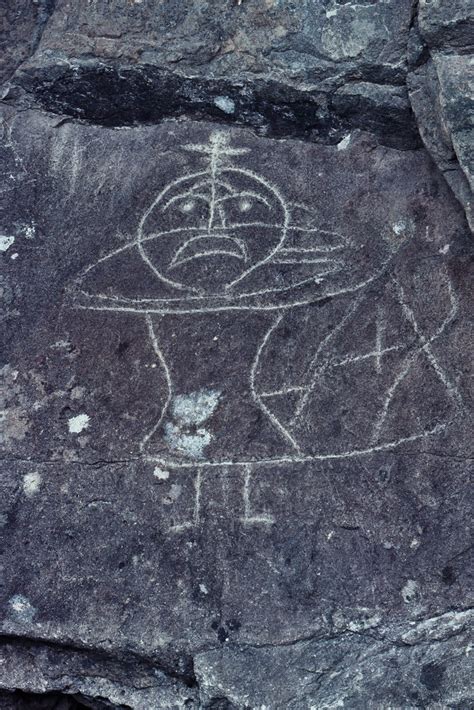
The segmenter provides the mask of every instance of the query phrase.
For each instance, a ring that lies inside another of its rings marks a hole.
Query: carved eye
[[[187,214],[193,211],[197,203],[193,200],[186,200],[181,206],[180,208],[182,212]]]
[[[256,222],[268,223],[270,217],[272,205],[263,195],[249,191],[239,193],[221,198],[218,202],[225,214],[227,226],[236,225],[245,225]]]

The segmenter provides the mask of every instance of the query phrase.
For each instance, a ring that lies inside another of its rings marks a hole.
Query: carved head
[[[324,219],[325,205],[310,206],[286,200],[281,191],[266,178],[232,163],[229,157],[249,152],[245,149],[230,147],[226,133],[212,134],[208,144],[183,147],[204,155],[206,161],[202,170],[187,174],[168,182],[142,215],[136,232],[129,244],[114,250],[86,269],[80,280],[83,293],[133,303],[134,307],[147,309],[156,301],[155,308],[218,309],[240,305],[253,308],[286,306],[357,290],[366,286],[383,271],[400,245],[399,234],[408,230],[401,222],[379,234],[378,224],[360,220],[358,202],[354,200],[339,204],[332,223]],[[351,229],[350,238],[339,230],[340,222]],[[323,201],[325,193],[323,184],[319,199]],[[367,206],[363,205],[362,216],[367,214]]]
[[[230,288],[250,272],[272,257],[284,241],[288,224],[288,211],[283,199],[275,187],[250,171],[226,165],[225,157],[246,151],[229,149],[221,133],[211,138],[210,146],[190,146],[209,154],[209,169],[176,180],[165,187],[146,212],[140,223],[138,236],[139,246],[143,257],[161,277],[179,287],[202,293],[218,293]]]

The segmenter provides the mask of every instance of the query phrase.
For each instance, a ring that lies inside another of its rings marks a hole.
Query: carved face
[[[239,168],[225,168],[212,177],[209,173],[200,173],[176,181],[163,190],[144,216],[140,224],[138,238],[141,255],[161,277],[179,287],[199,293],[208,294],[227,292],[250,271],[270,258],[283,243],[288,223],[288,212],[282,199],[275,188],[258,176]]]

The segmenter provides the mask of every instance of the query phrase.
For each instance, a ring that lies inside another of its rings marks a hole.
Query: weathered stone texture
[[[420,0],[418,8],[419,24],[424,37],[431,48],[443,50],[449,48],[465,52],[473,49],[474,45],[472,5],[469,0],[452,0],[448,3],[443,0]]]
[[[420,0],[418,16],[412,30],[413,66],[408,78],[411,102],[418,121],[421,136],[427,148],[436,161],[456,195],[463,205],[472,229],[473,223],[472,190],[474,182],[474,20],[471,3],[464,0],[449,2]]]
[[[155,119],[182,113],[244,123],[278,134],[324,135],[336,141],[342,129],[367,120],[388,141],[414,147],[418,139],[404,83],[406,71],[406,44],[412,11],[411,0],[392,0],[383,3],[363,2],[356,5],[320,0],[287,0],[283,2],[248,0],[239,5],[232,1],[184,0],[161,3],[150,0],[138,3],[126,0],[116,3],[60,0],[32,61],[24,65],[16,81],[47,108],[111,124]],[[360,101],[357,91],[347,96],[341,111],[334,93],[348,82],[373,84],[373,94],[367,99],[363,87]],[[393,109],[393,92],[397,91],[396,110],[404,130],[387,129]]]
[[[183,115],[244,124],[271,135],[292,135],[336,144],[352,127],[372,131],[382,143],[404,149],[418,147],[420,136],[435,159],[439,152],[438,142],[429,136],[442,133],[447,155],[439,165],[472,222],[472,180],[473,110],[472,48],[474,32],[469,3],[463,0],[453,3],[404,0],[366,1],[355,4],[337,0],[271,1],[199,0],[158,2],[122,0],[111,4],[105,0],[58,0],[49,22],[44,21],[52,10],[52,3],[42,3],[41,28],[35,31],[37,50],[19,70],[5,93],[7,100],[37,103],[49,110],[110,125],[123,125]]]
[[[418,708],[463,710],[472,706],[472,546],[470,486],[473,466],[472,283],[471,186],[472,166],[469,3],[359,0],[245,0],[234,2],[59,0],[22,6],[17,24],[8,8],[7,59],[1,111],[0,293],[2,300],[0,679],[0,708],[132,708],[138,710],[292,710]]]
[[[0,65],[0,84],[10,78],[19,65],[33,53],[39,43],[43,29],[48,20],[53,9],[53,0],[2,0],[0,11],[0,40],[1,44]]]

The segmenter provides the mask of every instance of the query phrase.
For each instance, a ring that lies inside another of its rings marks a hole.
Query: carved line
[[[332,273],[335,271],[340,270],[344,265],[344,261],[321,257],[316,257],[313,259],[298,258],[285,255],[280,253],[276,255],[275,254],[274,263],[279,264],[290,264],[297,265],[304,264],[308,265],[323,264],[331,265],[332,264],[336,267],[325,273]]]
[[[432,350],[431,345],[441,334],[458,313],[459,308],[459,304],[450,279],[445,272],[444,274],[451,304],[451,311],[437,333],[428,340],[421,331],[415,317],[412,309],[408,306],[403,289],[400,283],[394,279],[399,293],[400,301],[402,308],[414,331],[423,345],[422,348],[441,382],[443,383],[453,399],[457,401],[458,406],[462,406],[462,398],[456,387],[451,383],[444,370],[440,365]]]
[[[219,155],[241,155],[250,152],[249,149],[235,148],[231,148],[229,145],[227,135],[224,133],[218,133],[210,137],[210,144],[187,144],[181,147],[185,150],[192,152],[200,152],[211,156],[217,153],[216,147],[217,145]],[[222,139],[218,139],[220,135]],[[226,145],[226,148],[221,147]]]
[[[297,453],[303,454],[297,442],[281,423],[273,413],[263,402],[256,391],[255,386],[255,379],[261,355],[267,344],[269,339],[282,320],[284,314],[279,314],[265,335],[259,347],[250,372],[250,387],[253,399],[256,403],[268,417],[275,427],[290,443]]]
[[[307,389],[307,385],[303,385],[299,386],[289,386],[282,389],[270,392],[263,392],[258,395],[261,397],[270,397],[290,394],[290,393],[294,392],[303,391]]]
[[[380,438],[382,428],[388,415],[389,408],[397,390],[421,354],[425,353],[442,383],[446,386],[449,396],[459,403],[459,395],[444,373],[431,350],[430,346],[443,332],[456,315],[458,308],[458,304],[450,280],[446,277],[451,304],[451,310],[436,333],[428,341],[421,332],[413,312],[406,303],[403,289],[400,283],[393,277],[399,297],[399,302],[406,317],[423,346],[407,357],[404,365],[397,375],[387,393],[380,416],[374,427],[372,438],[372,442],[376,443]]]
[[[231,195],[235,195],[235,189],[227,182],[221,176],[216,178],[216,185],[224,191],[227,191]],[[206,177],[201,181],[190,187],[190,192],[199,189],[208,189],[210,185],[210,181],[209,174],[205,173]],[[209,194],[206,198],[209,199]]]
[[[378,309],[376,324],[376,353],[375,368],[378,374],[382,373],[382,356],[387,350],[382,350],[382,343],[385,332],[385,326],[382,320],[381,315],[381,311],[382,310]]]
[[[243,293],[244,294],[235,294],[200,296],[173,297],[161,299],[154,298],[130,299],[114,295],[95,294],[91,297],[103,300],[114,300],[118,302],[125,300],[131,303],[155,303],[163,302],[164,308],[168,302],[178,303],[192,300],[196,301],[210,299],[241,299],[288,291],[298,288],[306,284],[312,283],[319,284],[325,275],[337,273],[338,269],[328,269],[295,282],[288,286]],[[186,313],[203,312],[213,312],[217,310],[278,310],[291,306],[283,304],[269,307],[261,306],[227,306],[204,309],[177,310],[172,312]],[[118,308],[114,307],[85,306],[74,304],[74,307],[83,309],[121,311],[144,313],[143,309],[134,309],[123,307]],[[322,295],[319,299],[310,299],[304,302],[298,302],[290,305],[304,305],[327,297]],[[170,311],[159,309],[146,309],[151,313],[166,313]],[[81,293],[88,298],[91,298],[90,294],[82,289],[77,289],[77,292]],[[328,294],[329,298],[340,293]]]
[[[109,306],[86,306],[78,304],[73,304],[74,307],[83,310],[124,312],[141,314],[145,312],[158,314],[177,313],[183,314],[204,313],[233,310],[248,311],[267,311],[282,310],[305,305],[341,295],[358,291],[378,279],[384,272],[390,260],[389,258],[377,273],[368,279],[353,286],[331,291],[317,297],[308,297],[307,299],[286,304],[266,305],[242,305],[236,306],[230,305],[202,308],[182,308],[171,310],[164,308],[150,308],[146,311],[128,306],[113,307]],[[292,289],[295,285],[276,291],[271,289],[251,293],[237,294],[231,298],[241,299]],[[161,299],[126,299],[133,303],[146,303],[150,301],[155,303]],[[120,297],[98,294],[94,298],[122,300]],[[162,299],[164,304],[171,301],[179,302],[184,300],[179,298],[169,299]],[[207,297],[187,297],[186,300],[202,300]],[[311,277],[298,285],[317,279],[317,277]],[[87,292],[81,291],[86,296],[91,298]],[[211,296],[216,299],[220,296]]]
[[[184,228],[177,228],[147,235],[136,239],[108,253],[92,264],[86,267],[76,282],[80,282],[89,272],[100,264],[110,259],[127,250],[137,247],[142,258],[144,258],[147,264],[158,279],[180,290],[189,291],[195,291],[199,290],[191,287],[184,286],[171,280],[167,280],[152,264],[141,246],[144,243],[162,237],[171,236],[174,234],[198,232],[203,236],[210,236],[202,227],[196,227],[188,226]],[[247,223],[238,223],[226,225],[226,229],[236,229],[258,227],[268,228],[272,229],[277,228],[281,228],[285,225],[262,222],[251,222]],[[305,253],[304,249],[299,250],[297,249],[286,248],[277,250],[282,253],[288,251]],[[315,247],[307,251],[313,253],[329,251],[329,249]],[[189,296],[190,299],[197,299],[202,298],[201,296]],[[96,297],[108,298],[98,293]],[[159,299],[142,299],[145,300],[161,300]],[[264,262],[259,262],[258,267]],[[244,297],[240,295],[237,297]]]
[[[284,222],[282,226],[282,235],[279,242],[269,254],[264,259],[250,267],[236,279],[228,285],[228,289],[232,288],[254,270],[271,260],[275,254],[282,246],[286,238],[286,230],[287,230],[290,218],[290,214],[286,203],[283,197],[277,188],[263,178],[252,171],[236,168],[227,168],[226,170],[229,172],[240,174],[250,177],[262,184],[271,192],[275,195],[283,209],[284,213]]]
[[[341,250],[346,248],[346,245],[342,244],[343,245],[316,245],[313,247],[282,247],[279,253],[285,254],[296,253],[309,254],[328,253]],[[311,230],[306,230],[302,228],[295,227],[290,225],[289,229],[296,229],[299,231],[303,231],[324,233],[324,230],[313,229]]]
[[[214,141],[212,144],[212,150],[210,158],[211,186],[211,196],[209,212],[208,230],[210,230],[213,224],[216,204],[216,185],[217,173],[219,165],[219,150],[222,143],[217,136],[215,143]]]
[[[316,386],[317,380],[319,375],[329,364],[324,362],[321,368],[316,368],[321,353],[326,346],[342,329],[353,315],[359,306],[363,296],[361,294],[349,308],[339,323],[328,334],[321,342],[309,366],[309,372],[314,371],[310,384],[302,396],[296,408],[295,413],[290,422],[290,426],[294,426],[308,404],[310,397]]]
[[[378,359],[380,357],[388,353],[401,350],[407,346],[401,345],[395,345],[381,350],[376,350],[357,356],[349,357],[339,360],[332,360],[327,363],[327,366],[333,368],[345,366],[372,358]],[[259,397],[271,397],[289,394],[293,392],[306,392],[310,385],[300,385],[296,386],[289,386],[276,391],[259,393]]]
[[[358,356],[350,357],[337,361],[328,363],[329,366],[334,367],[347,366],[345,365],[351,364],[372,358],[376,359],[376,364],[382,356],[388,353],[398,351],[403,349],[406,345],[395,345],[380,350],[378,349]],[[376,367],[378,373],[378,363]]]
[[[156,268],[149,258],[144,249],[142,244],[138,243],[137,247],[142,258],[152,271],[157,278],[165,283],[170,286],[180,290],[199,292],[197,288],[184,286],[177,282],[171,280],[162,275]]]
[[[239,255],[233,252],[225,250],[214,249],[197,253],[193,255],[172,263],[171,266],[173,268],[189,262],[203,257],[223,255],[232,257],[242,261],[242,260],[246,261],[247,260],[243,255]]]
[[[147,461],[159,464],[169,468],[180,468],[189,469],[210,467],[212,468],[226,466],[241,466],[250,465],[255,466],[272,464],[276,466],[281,465],[301,463],[307,463],[317,461],[326,461],[348,459],[394,449],[400,445],[429,437],[446,429],[447,424],[438,424],[433,428],[423,433],[401,438],[395,441],[359,450],[351,450],[337,454],[324,454],[308,456],[294,457],[281,457],[277,459],[264,459],[248,461],[211,461],[189,462],[176,463],[175,461],[169,461],[156,457],[142,457]]]
[[[243,494],[244,514],[240,520],[245,524],[261,524],[270,525],[274,524],[275,519],[272,515],[266,514],[256,515],[252,513],[250,501],[250,481],[252,470],[252,466],[247,464],[243,466],[244,471]]]
[[[160,416],[158,420],[151,430],[151,431],[146,434],[140,443],[140,450],[143,454],[146,445],[151,437],[155,434],[163,420],[172,398],[172,381],[169,369],[163,354],[159,346],[157,337],[153,327],[152,320],[149,314],[145,314],[145,320],[150,338],[154,350],[164,371],[168,392],[166,401],[164,405]]]
[[[199,525],[200,520],[201,498],[202,476],[202,469],[198,468],[195,479],[195,496],[193,516],[193,523],[195,526]]]
[[[179,258],[183,251],[187,249],[189,245],[195,242],[205,240],[210,238],[213,239],[222,239],[224,243],[228,241],[235,243],[239,248],[241,253],[238,256],[236,253],[228,251],[218,251],[220,250],[206,252],[206,254],[219,253],[229,254],[231,256],[247,261],[248,255],[245,243],[243,240],[231,236],[208,234],[201,235],[195,236],[187,240],[176,252],[171,262],[170,266],[173,267],[185,262],[195,257],[189,257],[181,261]],[[204,252],[200,252],[200,255],[204,255]]]
[[[178,194],[171,198],[166,202],[162,208],[163,212],[169,208],[173,203],[192,197],[193,199],[200,200],[209,205],[209,196],[205,194],[195,192],[192,188],[186,192]]]
[[[164,197],[168,192],[182,183],[191,180],[196,180],[199,178],[208,178],[208,171],[198,171],[200,172],[187,174],[176,179],[167,185],[165,187],[157,196],[150,206],[145,212],[140,220],[138,227],[138,235],[139,233],[138,241],[140,241],[143,227],[145,222],[156,206]]]
[[[79,281],[85,277],[87,273],[103,262],[114,257],[124,251],[137,247],[141,243],[153,240],[157,238],[184,232],[199,232],[204,236],[208,233],[201,227],[188,226],[184,228],[178,228],[162,231],[164,232],[153,233],[134,240],[108,253],[84,269],[77,281]],[[228,225],[228,228],[257,227],[278,228],[283,226],[280,224],[273,224],[262,222],[254,222],[250,223],[239,223]]]
[[[268,209],[272,209],[270,203],[263,197],[254,192],[250,191],[244,191],[242,192],[234,191],[233,194],[222,197],[216,200],[216,205],[227,201],[231,199],[247,197],[251,197],[256,200],[265,204]]]

